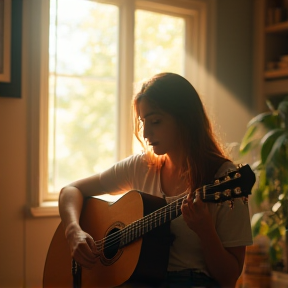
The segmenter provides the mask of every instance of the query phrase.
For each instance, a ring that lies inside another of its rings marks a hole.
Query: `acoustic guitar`
[[[85,202],[81,215],[80,222],[81,228],[92,236],[100,253],[99,259],[91,270],[79,267],[71,257],[61,222],[55,233],[48,251],[44,270],[43,283],[43,288],[88,287],[116,287],[126,282],[159,283],[165,276],[168,262],[169,248],[171,243],[170,226],[170,221],[181,215],[181,204],[186,195],[167,205],[164,199],[134,190],[128,192],[114,203],[105,201],[95,197],[88,198]],[[233,209],[233,199],[241,197],[246,204],[248,197],[255,182],[255,175],[249,165],[239,165],[237,169],[218,179],[213,183],[203,186],[191,194],[199,193],[202,201],[218,203],[229,201]]]

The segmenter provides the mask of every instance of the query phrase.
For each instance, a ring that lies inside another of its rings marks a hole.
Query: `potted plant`
[[[288,227],[288,95],[276,107],[270,101],[266,101],[270,111],[255,116],[248,124],[246,132],[240,145],[240,155],[244,155],[250,153],[253,159],[251,165],[252,168],[256,174],[258,183],[253,187],[253,199],[258,211],[253,216],[251,221],[252,225],[252,231],[254,238],[258,235],[265,235],[269,240],[270,245],[269,252],[272,270],[287,271],[287,251],[288,235],[287,231]]]

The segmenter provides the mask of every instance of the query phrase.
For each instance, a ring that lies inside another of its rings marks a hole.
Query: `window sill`
[[[36,207],[30,207],[30,212],[33,217],[54,217],[59,216],[58,201],[45,201],[40,204],[40,206]],[[121,194],[117,194],[115,195],[109,194],[105,194],[97,196],[93,196],[93,197],[109,202],[113,203],[123,196],[125,193]]]
[[[35,217],[52,217],[59,216],[58,203],[57,201],[46,201],[48,202],[43,202],[40,206],[36,207],[31,207],[30,210],[32,216]]]

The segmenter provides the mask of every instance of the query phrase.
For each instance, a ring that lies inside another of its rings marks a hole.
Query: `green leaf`
[[[275,110],[275,108],[272,103],[268,98],[266,101],[266,105],[267,105],[270,111],[274,112]]]
[[[266,185],[266,169],[262,169],[259,174],[259,187],[264,188]]]
[[[284,197],[283,198],[287,199],[288,197],[288,185],[284,185],[282,186],[283,192]]]
[[[272,162],[273,162],[275,166],[278,166],[279,164],[285,166],[286,163],[287,165],[287,158],[285,157],[286,155],[283,157],[282,156],[281,150],[284,145],[284,149],[287,149],[287,147],[285,146],[288,140],[288,133],[284,133],[284,135],[282,131],[283,136],[282,134],[281,136],[280,132],[278,138],[273,145],[271,150],[266,160],[267,163]]]
[[[256,124],[265,122],[267,118],[269,119],[273,113],[271,112],[263,112],[265,113],[261,113],[251,119],[248,123],[247,127],[249,127]]]
[[[255,202],[256,205],[260,206],[262,202],[263,202],[265,197],[264,198],[265,194],[263,193],[265,190],[266,189],[262,189],[258,188],[259,189],[255,189],[253,192],[254,194],[254,198],[253,198]]]
[[[286,100],[284,100],[279,103],[278,107],[278,111],[284,115],[286,116],[284,117],[288,117],[288,99]]]
[[[285,125],[285,129],[288,130],[288,97],[287,100],[285,100],[279,103],[278,110],[281,116],[283,117]]]
[[[255,162],[251,164],[251,169],[254,171],[258,171],[262,169],[263,168],[262,165],[263,167],[261,160],[259,160],[255,161]]]
[[[281,238],[281,235],[279,227],[276,223],[274,224],[270,227],[268,232],[267,235],[270,239],[275,239],[277,243],[277,240]]]
[[[250,150],[252,145],[251,144],[252,140],[251,140],[255,133],[257,129],[257,126],[249,126],[241,142],[240,147],[239,149],[240,153],[245,153]]]
[[[247,126],[248,127],[255,125],[263,124],[265,128],[270,129],[280,128],[282,120],[280,115],[276,112],[265,112],[256,116],[250,120]]]
[[[266,161],[268,157],[270,154],[275,142],[278,138],[280,136],[284,133],[284,130],[282,129],[276,129],[269,131],[262,139],[260,143],[262,145],[261,152],[261,160],[263,164],[266,164]]]
[[[248,142],[248,141],[245,143],[242,142],[239,148],[239,151],[240,155],[244,155],[251,151],[257,147],[258,147],[261,139],[253,139]]]
[[[260,212],[262,213],[257,213],[252,216],[251,223],[253,237],[254,237],[260,233],[261,224],[264,213],[265,212]]]

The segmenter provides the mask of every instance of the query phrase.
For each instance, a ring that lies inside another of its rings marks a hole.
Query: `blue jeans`
[[[187,270],[176,271],[172,271],[167,273],[166,286],[168,288],[191,288],[189,287],[198,288],[220,288],[219,284],[213,279],[208,276],[204,273],[196,270],[190,269],[185,269]]]
[[[135,282],[127,282],[117,287],[126,288],[220,288],[219,284],[216,281],[209,277],[204,273],[191,269],[186,269],[186,270],[167,272],[167,276],[165,280],[160,284],[145,283]]]

